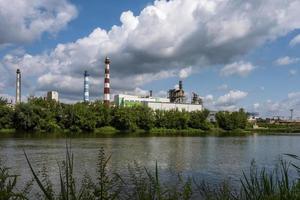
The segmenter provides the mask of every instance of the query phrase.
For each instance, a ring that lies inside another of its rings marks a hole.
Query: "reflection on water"
[[[183,173],[198,179],[205,179],[210,182],[218,182],[225,179],[238,180],[243,170],[248,171],[252,159],[255,159],[258,166],[273,167],[278,160],[280,155],[287,153],[295,154],[299,155],[300,149],[300,136],[250,136],[248,137],[154,137],[110,138],[73,138],[71,141],[75,164],[75,173],[79,178],[86,171],[92,174],[96,171],[96,161],[99,148],[103,147],[108,155],[112,155],[109,167],[113,170],[117,171],[121,173],[127,170],[127,165],[136,161],[142,166],[149,168],[154,168],[156,160],[162,173],[170,170]],[[59,138],[52,139],[50,138],[2,138],[0,141],[0,154],[1,158],[16,173],[21,175],[21,184],[30,178],[31,174],[29,170],[23,154],[23,149],[25,150],[36,169],[40,170],[43,166],[47,167],[49,173],[55,182],[58,172],[58,162],[64,160],[66,140]]]

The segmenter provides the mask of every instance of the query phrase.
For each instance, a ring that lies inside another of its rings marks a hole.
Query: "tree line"
[[[154,128],[173,129],[181,130],[190,128],[199,129],[206,131],[212,128],[217,127],[227,130],[245,129],[247,122],[247,115],[242,109],[237,112],[218,112],[216,115],[216,123],[208,122],[209,111],[207,110],[190,112],[174,110],[168,111],[153,110],[145,106],[123,107],[117,107],[107,108],[101,101],[97,101],[89,103],[66,104],[53,101],[44,100],[43,98],[35,98],[30,100],[26,103],[22,103],[17,105],[13,108],[6,105],[6,100],[0,97],[0,129],[14,129],[27,132],[36,131],[52,132],[66,130],[73,132],[92,132],[96,129],[108,126],[111,126],[121,131],[135,131],[139,129],[148,131]]]

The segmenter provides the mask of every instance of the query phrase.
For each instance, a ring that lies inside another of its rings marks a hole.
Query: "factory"
[[[203,106],[202,99],[195,93],[193,93],[193,95],[192,99],[190,103],[187,102],[183,88],[182,81],[179,81],[179,88],[177,89],[173,89],[169,90],[169,98],[153,97],[152,95],[152,91],[150,91],[148,96],[142,97],[130,95],[122,94],[115,95],[114,100],[114,102],[116,106],[125,107],[131,107],[137,105],[143,105],[150,108],[154,110],[166,110],[164,111],[173,110],[186,111],[190,112],[195,111],[201,111],[203,110]]]
[[[137,105],[141,105],[146,106],[154,110],[170,110],[189,111],[187,112],[195,111],[199,111],[203,110],[203,106],[202,99],[195,93],[193,93],[191,100],[188,102],[183,89],[183,85],[182,81],[179,81],[178,88],[174,89],[170,89],[168,92],[168,98],[156,97],[152,97],[152,91],[149,92],[149,95],[145,96],[137,96],[125,94],[118,94],[114,96],[114,100],[115,101],[111,102],[110,95],[110,60],[107,56],[104,61],[105,66],[104,77],[103,98],[103,102],[107,107],[112,105],[122,107],[131,107]],[[83,84],[83,102],[90,102],[89,81],[89,73],[86,71],[84,71]],[[21,71],[17,68],[16,75],[16,104],[21,103]],[[59,95],[57,91],[48,91],[46,99],[51,100],[59,101]]]

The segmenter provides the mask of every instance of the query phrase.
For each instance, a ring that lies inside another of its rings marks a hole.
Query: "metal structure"
[[[197,104],[202,105],[203,103],[202,97],[201,99],[199,96],[199,95],[193,92],[192,93],[192,97],[191,104]]]
[[[179,81],[179,88],[177,89],[173,89],[169,90],[169,98],[171,103],[184,103],[186,102],[185,93],[184,93],[182,81]]]
[[[84,74],[84,102],[89,102],[89,75],[87,71],[85,71]]]
[[[105,69],[104,86],[104,104],[107,106],[111,105],[110,104],[110,74],[109,70],[110,66],[110,59],[107,57],[106,56],[105,63]]]
[[[290,118],[291,122],[293,119],[293,115],[294,109],[290,109],[291,114]]]
[[[21,103],[21,73],[20,69],[17,69],[16,74],[16,96],[15,103],[17,104]]]

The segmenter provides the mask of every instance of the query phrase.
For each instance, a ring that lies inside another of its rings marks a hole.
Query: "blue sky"
[[[1,11],[0,16],[0,95],[14,99],[15,70],[20,67],[23,78],[23,100],[30,95],[44,96],[47,90],[57,90],[60,94],[61,100],[65,102],[82,101],[83,83],[82,71],[87,70],[91,73],[91,99],[101,99],[103,88],[103,58],[108,55],[111,59],[111,85],[113,94],[122,93],[145,95],[148,90],[153,90],[156,96],[166,96],[168,89],[176,87],[179,80],[183,80],[186,93],[197,92],[202,96],[206,107],[215,110],[234,110],[243,107],[250,111],[260,112],[262,116],[289,115],[289,109],[295,109],[295,115],[300,117],[300,73],[299,69],[300,57],[300,20],[298,13],[300,2],[296,0],[256,0],[252,1],[232,0],[173,0],[169,1],[127,0],[118,1],[96,0],[82,1],[54,0],[50,1],[28,0],[23,2],[12,0],[10,5],[0,2]]]

